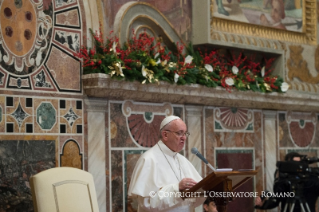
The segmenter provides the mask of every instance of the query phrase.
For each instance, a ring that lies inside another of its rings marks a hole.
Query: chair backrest
[[[76,168],[64,167],[56,167],[41,172],[35,175],[30,178],[30,183],[32,194],[34,209],[35,212],[99,212],[93,176],[87,172]]]

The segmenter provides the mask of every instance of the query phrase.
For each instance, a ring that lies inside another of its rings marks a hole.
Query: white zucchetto
[[[180,117],[172,115],[170,116],[166,116],[168,117],[164,118],[162,122],[161,121],[160,129],[161,131],[161,129],[172,121],[178,119],[180,119]]]

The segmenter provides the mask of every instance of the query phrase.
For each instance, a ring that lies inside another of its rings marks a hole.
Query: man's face
[[[217,209],[215,202],[210,202],[209,205],[205,204],[203,206],[205,210],[205,212],[218,212]]]
[[[178,120],[173,120],[173,121],[169,123],[169,127],[165,128],[162,132],[162,140],[168,148],[175,152],[180,152],[184,147],[185,141],[186,143],[186,138],[185,133],[187,132],[187,128],[185,123],[180,119],[176,119]]]
[[[299,157],[293,157],[293,161],[301,161],[301,158]]]

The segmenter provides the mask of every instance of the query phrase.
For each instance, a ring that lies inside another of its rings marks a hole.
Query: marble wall
[[[190,152],[191,147],[197,147],[212,165],[217,168],[250,169],[258,170],[257,175],[235,191],[260,192],[267,189],[272,190],[274,172],[276,168],[276,162],[283,159],[284,155],[291,151],[298,151],[311,156],[318,156],[318,146],[315,138],[318,130],[316,124],[318,119],[318,115],[306,113],[291,113],[283,111],[273,111],[239,108],[187,105],[183,105],[168,103],[161,103],[139,102],[130,100],[118,101],[110,100],[101,104],[105,105],[105,126],[101,126],[93,121],[87,125],[97,129],[106,127],[105,155],[100,158],[101,162],[106,156],[106,176],[99,179],[106,182],[106,194],[104,188],[98,187],[97,192],[106,196],[106,210],[113,211],[136,211],[137,203],[135,199],[131,199],[127,195],[131,175],[138,157],[157,142],[159,124],[166,115],[174,114],[183,118],[187,124],[191,135],[182,153],[188,158],[203,177],[207,176],[212,171]],[[254,211],[254,198],[236,198],[228,206],[228,212],[242,207],[241,211]],[[297,129],[297,134],[304,132],[303,136],[295,137],[294,133]],[[95,109],[91,108],[88,117]],[[104,100],[95,98],[96,102]],[[312,138],[305,143],[307,137]],[[90,98],[85,103],[90,104]],[[292,131],[287,128],[295,127]],[[92,152],[99,149],[91,149]],[[92,156],[88,155],[89,161]]]
[[[294,113],[282,111],[274,111],[239,108],[187,105],[164,103],[139,102],[130,100],[118,101],[110,100],[102,103],[105,107],[105,117],[107,139],[105,141],[106,172],[105,180],[107,189],[105,194],[107,205],[105,210],[116,211],[136,211],[137,201],[128,197],[127,192],[130,181],[130,177],[138,157],[157,142],[159,124],[166,115],[174,114],[183,118],[187,124],[191,135],[182,153],[191,161],[199,172],[204,177],[211,173],[210,169],[200,161],[197,157],[190,153],[191,147],[197,147],[212,165],[217,168],[250,169],[258,170],[257,175],[235,191],[249,191],[260,192],[264,190],[272,190],[274,172],[276,168],[276,162],[283,159],[284,155],[291,151],[297,151],[310,156],[318,156],[318,146],[316,136],[318,115],[311,113]],[[229,204],[228,212],[240,207],[244,211],[254,211],[254,198],[238,198]],[[98,126],[92,122],[87,125],[96,128],[104,128],[105,126]],[[102,188],[97,188],[98,194],[106,191]],[[94,98],[97,102],[102,99]],[[90,97],[86,102],[91,102]],[[89,161],[92,156],[88,155]],[[295,136],[302,134],[304,136]]]
[[[83,2],[75,0],[66,1],[54,0],[19,0],[15,1],[3,0],[0,4],[0,21],[1,25],[0,42],[0,168],[0,211],[33,211],[32,200],[29,182],[29,177],[43,170],[58,166],[70,166],[82,169],[87,169],[87,161],[85,157],[87,149],[84,136],[85,123],[82,85],[81,78],[81,61],[73,54],[78,52],[83,40],[83,27],[82,18]]]

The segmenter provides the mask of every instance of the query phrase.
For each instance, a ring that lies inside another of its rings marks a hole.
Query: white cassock
[[[191,163],[186,158],[180,154],[172,151],[160,140],[157,144],[147,151],[139,158],[132,174],[128,195],[138,198],[138,211],[141,212],[145,211],[182,212],[191,212],[196,207],[202,204],[205,200],[205,198],[196,196],[195,198],[188,198],[183,200],[180,196],[176,195],[179,190],[179,182],[184,178],[191,178],[198,182],[202,180],[202,178]]]

